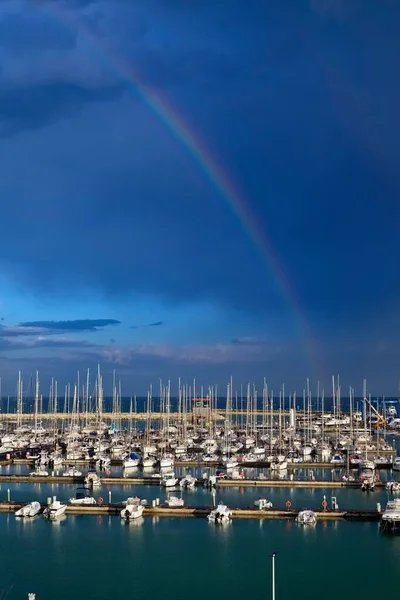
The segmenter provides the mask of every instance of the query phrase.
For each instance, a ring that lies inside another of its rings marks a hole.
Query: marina
[[[153,398],[151,390],[143,400],[123,398],[116,383],[112,399],[104,399],[100,370],[97,374],[94,396],[90,394],[88,386],[65,393],[63,412],[55,410],[58,400],[54,389],[45,403],[40,395],[38,374],[28,413],[26,397],[21,393],[15,398],[16,413],[2,414],[0,420],[0,527],[23,537],[26,543],[33,532],[51,544],[65,531],[78,545],[83,531],[90,531],[92,536],[102,535],[98,544],[119,543],[121,531],[142,542],[143,548],[131,548],[135,555],[144,551],[154,532],[160,530],[171,535],[175,531],[193,547],[187,536],[229,542],[252,531],[262,545],[266,531],[279,532],[277,540],[290,534],[290,541],[300,534],[304,544],[325,532],[330,537],[343,528],[352,536],[365,527],[381,540],[396,539],[400,475],[399,444],[396,407],[372,401],[366,392],[360,400],[351,394],[345,407],[336,384],[332,401],[314,398],[306,391],[301,409],[293,396],[285,397],[283,388],[276,399],[265,385],[261,399],[250,387],[240,400],[229,382],[225,398],[216,399],[215,390],[199,397],[182,385],[177,397],[172,397],[170,384],[160,386],[160,396]],[[44,583],[38,581],[36,589],[46,594]],[[328,539],[322,538],[324,549],[330,548]],[[130,411],[121,410],[128,402]],[[101,599],[104,590],[96,588]]]

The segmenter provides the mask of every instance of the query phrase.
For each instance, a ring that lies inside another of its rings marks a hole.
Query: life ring
[[[98,499],[98,504],[101,505],[102,505],[103,501],[103,499],[104,498],[100,497]]]
[[[325,509],[327,506],[327,501],[324,499],[322,502],[322,507]]]
[[[289,509],[290,509],[291,505],[291,502],[288,500],[286,503],[286,508]]]

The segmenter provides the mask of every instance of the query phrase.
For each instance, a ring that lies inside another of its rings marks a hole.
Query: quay
[[[262,479],[229,479],[217,478],[217,487],[248,487],[269,488],[273,487],[292,488],[349,488],[360,489],[360,482],[338,481],[327,480],[329,481]],[[79,484],[84,484],[84,476],[79,477],[63,476],[37,476],[15,475],[0,475],[0,483],[26,483],[33,484],[38,483]],[[127,486],[144,485],[160,486],[160,478],[132,477],[101,477],[101,485],[123,485]],[[375,488],[385,488],[385,483],[380,481],[376,481]],[[197,486],[204,487],[204,481],[200,479],[196,483]]]
[[[250,508],[231,508],[233,519],[273,519],[294,520],[301,509],[262,509]],[[172,508],[165,506],[148,507],[146,506],[143,513],[145,517],[189,517],[206,518],[209,513],[215,508],[214,506],[188,507],[182,507]],[[381,513],[377,511],[353,510],[314,510],[318,520],[379,521],[381,520]],[[109,516],[118,515],[125,505],[119,504],[106,504],[108,505],[78,506],[67,505],[66,514],[75,515]],[[0,502],[0,512],[15,512],[28,502],[19,503],[7,502]],[[42,503],[43,510],[47,506]]]
[[[169,411],[169,415],[161,412],[101,412],[101,420],[118,422],[125,421],[166,421],[167,419],[175,421],[186,420],[192,416],[192,413],[186,413]],[[67,421],[72,419],[72,414],[71,412],[61,412],[39,413],[29,412],[20,414],[1,412],[1,418],[5,421],[13,421],[17,422],[18,418],[24,421],[55,421],[53,420]],[[225,410],[215,409],[210,409],[210,416],[213,421],[223,421],[226,419]],[[73,419],[87,422],[93,419],[94,415],[90,412],[90,419],[87,412],[77,412],[73,414]],[[296,409],[296,415],[300,417],[313,416],[320,415],[320,411],[307,411]],[[290,414],[290,410],[272,410],[272,416],[276,417],[279,416],[289,418]],[[246,410],[238,410],[233,409],[228,412],[233,416],[241,416],[246,417]],[[251,414],[262,417],[266,415],[266,411],[258,410],[253,410]],[[271,416],[271,410],[268,410],[268,416]],[[99,420],[99,413],[95,417]],[[330,414],[328,410],[325,414]]]

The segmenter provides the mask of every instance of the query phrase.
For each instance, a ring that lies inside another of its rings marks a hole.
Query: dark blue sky
[[[351,383],[359,392],[365,376],[373,393],[396,394],[399,379],[400,321],[399,235],[400,83],[400,4],[395,0],[219,0],[3,0],[0,4],[0,317],[0,367],[4,391],[12,393],[19,367],[26,378],[38,367],[44,387],[53,375],[62,385],[75,379],[75,372],[101,363],[107,379],[115,367],[126,393],[142,393],[161,376],[224,386],[232,373],[237,383],[267,379],[276,390],[283,381],[288,389],[301,390],[307,377],[330,390],[330,375],[340,373],[345,395]],[[186,123],[194,139],[205,146],[215,168],[224,172],[246,212],[252,212],[265,249],[254,243],[254,232],[246,228],[193,155],[165,121],[136,90],[128,73],[140,75],[139,83]],[[266,242],[289,285],[291,292],[283,291],[281,277],[265,255]]]

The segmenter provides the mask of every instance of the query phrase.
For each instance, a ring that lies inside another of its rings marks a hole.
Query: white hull
[[[96,500],[94,498],[90,497],[87,497],[83,498],[78,498],[80,499],[73,498],[69,500],[70,504],[75,505],[94,505],[96,504]]]
[[[120,512],[121,519],[128,520],[128,521],[140,518],[143,514],[144,508],[145,507],[139,504],[135,504],[133,505],[128,505]]]
[[[124,460],[123,465],[124,468],[135,468],[139,466],[140,462],[140,458],[136,458],[138,459],[130,459]]]
[[[34,501],[26,505],[17,511],[16,510],[15,517],[31,518],[35,516],[40,513],[41,509],[41,506],[39,502]]]
[[[43,515],[51,520],[54,520],[61,516],[65,513],[67,506],[66,504],[62,504],[57,501],[56,501],[46,508],[43,514]]]

